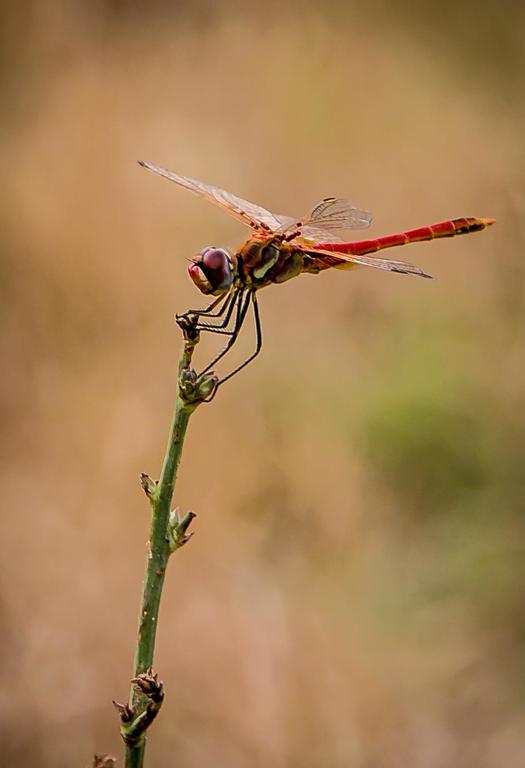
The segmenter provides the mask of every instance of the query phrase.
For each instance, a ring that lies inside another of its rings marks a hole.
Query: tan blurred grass
[[[376,212],[376,234],[456,215],[494,215],[499,225],[481,236],[412,247],[411,258],[439,277],[433,284],[366,272],[305,277],[261,296],[265,335],[264,355],[193,420],[183,460],[176,502],[198,512],[197,535],[171,566],[159,634],[158,666],[169,696],[150,743],[151,765],[393,766],[491,766],[523,760],[523,439],[523,107],[502,89],[508,59],[494,59],[490,77],[479,58],[435,42],[380,14],[357,15],[357,5],[304,14],[259,7],[168,11],[159,3],[147,15],[135,6],[37,4],[4,17],[4,153],[2,336],[4,350],[2,479],[4,510],[1,608],[6,669],[1,699],[8,762],[19,765],[87,764],[92,751],[120,750],[110,699],[124,697],[130,670],[148,520],[136,478],[159,467],[173,396],[178,339],[172,313],[201,301],[185,276],[185,258],[210,242],[234,247],[245,234],[234,222],[135,166],[141,156],[224,187],[277,211],[299,213],[324,194],[348,194]]]

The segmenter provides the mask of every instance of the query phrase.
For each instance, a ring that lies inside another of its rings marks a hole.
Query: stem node
[[[141,749],[145,742],[145,734],[160,710],[164,699],[164,685],[157,675],[150,670],[145,673],[138,674],[131,682],[146,702],[145,708],[138,712],[139,703],[133,707],[113,702],[115,706],[119,711],[121,720],[120,733],[128,749],[133,750]]]
[[[140,478],[140,482],[143,489],[147,497],[151,500],[155,493],[158,484],[149,475],[145,473],[141,473]]]
[[[218,377],[212,372],[199,377],[194,369],[188,368],[184,368],[181,372],[179,378],[179,390],[180,396],[186,407],[194,408],[199,404],[209,398],[217,386],[218,382]]]
[[[170,553],[172,553],[187,543],[195,532],[186,533],[191,523],[196,516],[194,512],[190,511],[181,518],[179,507],[171,512],[170,517],[168,531],[169,544],[170,548]]]
[[[95,754],[93,761],[93,768],[115,768],[116,764],[116,759],[114,756],[107,754]]]

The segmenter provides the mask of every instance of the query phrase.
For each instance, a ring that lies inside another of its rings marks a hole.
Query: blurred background
[[[1,218],[2,453],[1,458],[3,511],[0,614],[3,667],[0,700],[4,764],[23,766],[89,766],[94,751],[123,755],[111,699],[127,699],[150,514],[137,480],[141,471],[159,474],[173,403],[180,336],[173,313],[205,303],[186,275],[187,259],[209,243],[234,248],[248,235],[241,224],[136,165],[140,157],[225,188],[277,212],[299,215],[324,195],[347,196],[375,213],[373,236],[463,215],[496,216],[497,226],[478,235],[411,246],[395,255],[418,263],[437,278],[434,282],[364,270],[307,276],[264,291],[260,298],[265,338],[263,355],[192,417],[175,496],[179,507],[197,512],[196,537],[170,563],[160,618],[156,667],[167,687],[167,702],[149,737],[149,766],[256,768],[422,768],[518,765],[525,759],[525,424],[524,159],[525,11],[515,2],[300,2],[40,2],[5,4],[0,12],[3,186]],[[247,328],[228,366],[252,351],[253,337]],[[213,351],[202,343],[201,361]]]

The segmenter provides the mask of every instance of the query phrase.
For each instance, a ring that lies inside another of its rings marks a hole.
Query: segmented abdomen
[[[469,217],[465,217],[440,222],[436,224],[415,229],[404,232],[373,239],[344,243],[317,243],[316,247],[323,250],[355,255],[364,255],[376,252],[383,249],[415,242],[430,240],[435,238],[448,237],[479,231],[494,223],[494,219]]]

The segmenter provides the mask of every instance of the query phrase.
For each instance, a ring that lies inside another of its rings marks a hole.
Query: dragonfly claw
[[[183,333],[185,339],[195,344],[199,342],[199,329],[197,328],[198,316],[190,313],[176,314],[176,321]]]

